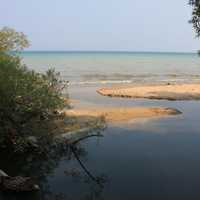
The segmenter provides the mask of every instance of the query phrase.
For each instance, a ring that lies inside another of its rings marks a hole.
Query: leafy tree
[[[29,46],[29,43],[26,37],[23,33],[19,32],[17,32],[13,29],[6,27],[5,27],[0,30],[0,52],[17,51],[21,50]]]
[[[189,21],[192,23],[197,35],[198,38],[200,35],[200,0],[189,0],[189,4],[191,5],[193,10],[192,13],[192,19]]]
[[[44,75],[28,69],[25,65],[23,65],[19,57],[15,54],[10,54],[10,51],[16,51],[21,50],[29,44],[24,34],[20,33],[8,28],[3,28],[0,32],[0,104],[0,146],[10,147],[20,149],[16,146],[22,145],[26,146],[26,137],[30,135],[35,135],[36,132],[45,132],[45,130],[37,129],[40,127],[53,117],[58,109],[62,109],[65,105],[62,96],[62,92],[65,86],[64,82],[60,78],[60,74],[55,72],[53,69],[48,70]]]

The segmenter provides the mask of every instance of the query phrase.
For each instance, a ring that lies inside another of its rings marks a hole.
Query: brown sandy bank
[[[97,90],[98,93],[105,96],[116,97],[138,98],[156,99],[160,100],[164,99],[169,100],[200,100],[200,84],[172,84],[168,85],[149,85],[143,86],[139,85],[123,87],[118,87],[102,88]]]
[[[94,108],[82,109],[78,109],[66,110],[65,113],[69,116],[82,117],[82,119],[87,119],[91,117],[101,117],[105,118],[105,121],[110,122],[121,122],[126,121],[143,118],[162,117],[164,116],[181,114],[181,112],[177,110],[172,108],[152,107],[133,107],[131,108]]]

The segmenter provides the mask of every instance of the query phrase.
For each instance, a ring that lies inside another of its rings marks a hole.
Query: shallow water
[[[194,54],[117,53],[63,53],[49,52],[43,53],[39,52],[35,53],[22,53],[23,60],[29,67],[42,72],[49,67],[54,67],[61,72],[61,75],[72,83],[69,89],[70,98],[79,100],[75,107],[102,106],[106,107],[115,106],[119,107],[140,106],[165,106],[179,109],[184,114],[160,119],[142,120],[112,125],[108,124],[107,128],[102,133],[104,137],[92,137],[79,143],[77,147],[79,158],[92,176],[101,180],[97,183],[88,176],[78,161],[70,151],[60,152],[36,159],[18,159],[6,154],[1,155],[0,167],[12,176],[21,175],[35,177],[41,188],[40,192],[21,194],[0,194],[0,200],[31,200],[72,199],[80,200],[84,199],[129,200],[136,199],[141,200],[152,199],[157,200],[200,199],[200,122],[200,101],[176,101],[131,99],[113,98],[101,96],[95,92],[97,88],[108,85],[108,83],[132,82],[159,81],[199,81],[200,67],[200,59]]]
[[[80,106],[92,106],[96,105],[103,106],[165,106],[177,108],[183,112],[182,115],[158,119],[139,121],[131,123],[118,124],[114,126],[110,125],[102,133],[105,137],[92,137],[81,142],[78,146],[80,153],[79,157],[85,166],[93,176],[101,180],[101,186],[88,177],[76,159],[68,154],[55,156],[46,160],[34,161],[30,161],[15,163],[15,167],[4,164],[4,169],[8,171],[11,175],[21,174],[34,176],[38,178],[42,190],[37,193],[19,195],[13,194],[3,194],[0,199],[32,199],[34,200],[43,199],[107,199],[112,200],[131,199],[168,199],[172,200],[183,199],[200,199],[200,193],[199,189],[200,181],[200,125],[199,121],[200,117],[200,107],[198,101],[162,101],[123,99],[103,97],[95,93],[96,87],[71,87],[69,91],[72,98],[80,100]],[[75,171],[74,175],[70,174],[71,170]]]

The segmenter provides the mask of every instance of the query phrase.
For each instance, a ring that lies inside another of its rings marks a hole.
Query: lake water
[[[92,85],[98,83],[104,84],[111,83],[125,83],[153,81],[186,81],[190,80],[196,81],[200,81],[200,59],[197,54],[189,53],[146,53],[116,52],[25,52],[21,54],[24,61],[29,67],[43,72],[49,68],[54,68],[61,73],[63,77],[73,85],[83,85],[88,84]]]
[[[175,101],[153,100],[139,100],[116,98],[103,97],[96,93],[96,89],[107,83],[101,81],[96,75],[95,83],[89,83],[79,84],[84,81],[84,74],[91,76],[98,74],[107,74],[106,80],[112,80],[113,73],[130,75],[134,74],[130,81],[136,82],[136,75],[153,74],[153,80],[157,81],[156,77],[160,77],[159,81],[170,78],[176,81],[184,81],[186,76],[187,81],[191,81],[188,77],[193,77],[197,82],[200,70],[199,63],[199,58],[193,54],[160,54],[156,55],[152,54],[114,54],[104,55],[95,53],[91,54],[81,54],[75,53],[69,55],[65,53],[55,55],[55,58],[52,53],[38,54],[27,53],[24,56],[24,61],[30,67],[42,71],[52,65],[62,72],[62,75],[74,83],[69,88],[70,97],[80,101],[80,106],[92,105],[99,106],[164,106],[176,108],[184,113],[181,115],[160,119],[144,120],[131,123],[125,123],[114,125],[110,125],[101,133],[105,137],[92,137],[79,143],[77,147],[79,154],[79,158],[83,164],[92,175],[100,181],[96,182],[90,177],[86,173],[83,168],[75,157],[69,153],[63,154],[59,154],[38,161],[29,159],[24,161],[16,160],[7,156],[1,160],[2,168],[12,175],[28,175],[38,178],[41,187],[41,191],[37,193],[25,194],[0,194],[0,199],[3,200],[29,199],[33,200],[70,199],[80,200],[84,199],[99,200],[119,200],[123,199],[130,200],[134,199],[141,200],[151,199],[156,200],[186,200],[190,199],[195,200],[200,198],[200,125],[199,121],[200,117],[200,105],[198,101]],[[167,76],[170,74],[179,74],[181,77],[173,76]],[[120,76],[118,76],[116,81],[122,81]],[[148,76],[145,81],[149,81]]]

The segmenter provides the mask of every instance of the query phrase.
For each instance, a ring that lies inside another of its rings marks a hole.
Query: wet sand
[[[69,116],[81,117],[85,118],[92,117],[104,117],[106,122],[124,122],[136,119],[148,118],[157,117],[162,117],[172,115],[177,115],[182,113],[176,109],[171,108],[159,107],[135,107],[121,108],[117,107],[105,108],[101,108],[97,107],[99,108],[94,108],[76,109],[66,110],[65,113]]]
[[[116,97],[133,98],[144,98],[148,99],[167,100],[200,100],[200,84],[167,84],[165,85],[132,85],[126,86],[120,87],[122,86],[114,87],[102,88],[97,90],[98,93],[104,96]]]

